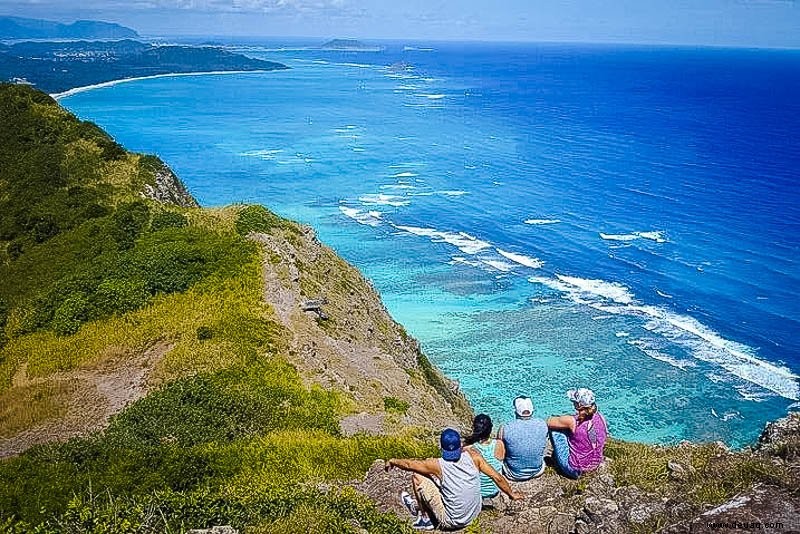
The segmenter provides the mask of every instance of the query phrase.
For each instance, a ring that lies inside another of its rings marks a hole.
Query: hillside
[[[472,412],[457,387],[430,364],[415,341],[389,316],[367,279],[317,240],[312,229],[278,217],[263,207],[239,205],[202,210],[168,167],[156,157],[129,153],[94,124],[79,121],[47,95],[26,86],[0,85],[0,532],[161,533],[230,524],[247,534],[409,532],[409,522],[396,496],[409,485],[407,475],[383,471],[383,458],[437,454],[435,435],[444,425],[467,429]],[[514,485],[528,496],[514,503],[497,500],[467,532],[532,533],[719,532],[718,523],[746,523],[765,533],[800,530],[800,414],[770,424],[754,448],[735,452],[717,443],[653,446],[614,440],[606,447],[606,466],[579,481],[566,480],[549,468],[541,479]]]
[[[0,80],[22,79],[43,91],[55,93],[74,88],[120,79],[172,73],[223,71],[264,71],[286,69],[284,64],[252,58],[216,47],[174,46],[157,46],[128,39],[116,41],[22,42],[0,48]]]
[[[91,123],[80,122],[49,97],[27,86],[1,85],[0,90],[0,398],[0,455],[10,457],[0,464],[0,526],[25,532],[36,524],[45,532],[157,532],[224,523],[259,526],[260,532],[281,532],[280,521],[328,526],[360,524],[373,531],[394,532],[402,526],[396,517],[380,513],[350,488],[320,493],[319,484],[360,477],[376,458],[430,453],[430,433],[443,425],[464,423],[470,411],[462,396],[421,354],[415,342],[389,317],[376,294],[359,273],[318,242],[310,229],[279,218],[260,206],[233,206],[214,210],[198,209],[179,181],[158,158],[129,153]],[[301,309],[308,300],[321,298],[324,318]]]
[[[88,38],[101,39],[111,39],[134,38],[139,36],[135,30],[115,23],[89,20],[82,20],[67,24],[46,20],[3,16],[0,19],[0,39],[84,39]]]

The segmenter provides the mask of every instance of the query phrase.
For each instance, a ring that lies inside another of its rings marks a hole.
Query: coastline
[[[198,76],[213,75],[224,75],[271,72],[269,70],[261,69],[255,70],[216,71],[199,71],[187,72],[165,73],[139,77],[123,78],[95,84],[73,88],[62,92],[48,94],[57,101],[63,98],[91,90],[114,86],[119,84],[136,81],[172,77]]]
[[[183,73],[168,73],[156,75],[134,78],[128,78],[81,87],[59,93],[54,96],[58,99],[95,88],[99,88],[129,81],[133,81],[142,79],[175,76],[186,76],[212,74],[231,74],[239,72],[259,72],[257,71],[209,71],[207,72]],[[720,412],[722,417],[734,417],[738,414],[731,412],[727,413]],[[712,411],[712,417],[717,417]],[[717,339],[715,336],[714,340],[716,343]],[[680,371],[684,369],[679,367]],[[727,422],[727,419],[722,420]],[[797,400],[793,398],[790,400]]]

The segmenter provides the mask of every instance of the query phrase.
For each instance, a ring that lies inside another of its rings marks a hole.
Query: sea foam
[[[648,356],[656,360],[661,361],[679,369],[684,370],[688,367],[697,367],[696,363],[690,360],[678,359],[664,353],[651,346],[647,341],[640,339],[628,340],[628,344],[635,347]]]
[[[365,204],[387,205],[397,207],[407,206],[411,202],[403,197],[395,195],[389,195],[382,193],[377,194],[367,194],[359,197],[359,201]]]
[[[620,283],[566,276],[557,274],[555,279],[544,277],[530,277],[529,281],[545,285],[563,293],[566,298],[605,312],[639,317],[645,320],[644,328],[689,351],[695,359],[716,365],[738,378],[791,400],[800,400],[800,384],[797,376],[787,367],[765,361],[757,357],[752,348],[740,343],[727,339],[692,317],[676,313],[664,308],[636,303],[633,293]]]
[[[506,258],[520,265],[535,269],[541,268],[545,263],[538,258],[534,258],[520,254],[506,251],[496,248],[497,253]]]
[[[263,150],[256,150],[244,152],[238,154],[243,157],[255,157],[266,160],[271,160],[275,159],[276,154],[282,153],[284,151],[281,149],[267,149]]]
[[[657,231],[647,231],[645,232],[635,232],[628,234],[611,234],[599,233],[599,235],[603,240],[628,242],[640,239],[645,239],[657,242],[658,243],[665,243],[668,241],[664,236],[663,232]]]
[[[341,205],[338,207],[343,214],[361,224],[374,227],[379,225],[383,222],[381,221],[382,213],[381,212],[372,210],[368,211],[364,211]]]
[[[492,246],[490,244],[464,232],[448,232],[427,228],[409,226],[395,225],[395,228],[419,236],[429,237],[433,242],[445,242],[454,246],[463,252],[467,254],[473,255]]]
[[[548,225],[557,224],[562,221],[558,219],[528,219],[524,221],[525,224],[534,225]],[[501,184],[498,182],[493,182],[497,185]]]

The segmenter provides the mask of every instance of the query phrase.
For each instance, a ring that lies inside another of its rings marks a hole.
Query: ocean
[[[459,384],[476,409],[501,422],[512,417],[511,401],[518,393],[532,395],[540,417],[572,410],[563,392],[570,387],[592,387],[616,437],[659,443],[687,440],[722,440],[735,447],[754,441],[765,423],[800,407],[800,262],[800,51],[559,44],[383,43],[381,51],[326,51],[251,40],[236,47],[242,53],[288,64],[288,71],[148,79],[73,94],[60,100],[70,111],[103,127],[128,149],[158,154],[171,166],[205,207],[238,202],[262,203],[282,215],[312,226],[323,241],[360,269],[379,290],[390,312],[421,344],[428,357]]]

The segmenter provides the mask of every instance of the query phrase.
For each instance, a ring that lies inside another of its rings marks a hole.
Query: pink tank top
[[[603,450],[607,435],[607,426],[603,416],[598,411],[591,419],[578,423],[576,415],[576,429],[569,437],[568,442],[570,452],[569,457],[569,466],[581,472],[590,471],[597,468],[604,460]]]

